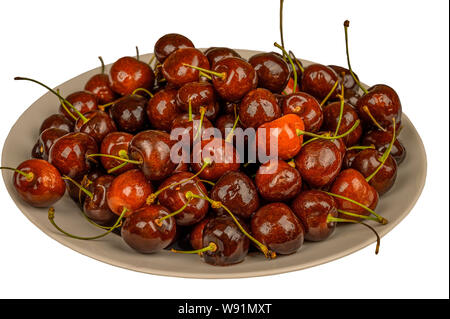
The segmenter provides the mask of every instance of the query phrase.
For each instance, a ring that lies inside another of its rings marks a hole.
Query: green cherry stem
[[[366,178],[366,181],[369,182],[381,169],[384,165],[389,156],[392,149],[394,143],[396,139],[396,127],[395,118],[393,118],[393,129],[392,138],[391,142],[389,146],[385,151],[382,157],[378,159],[380,162],[380,164],[374,172]]]
[[[236,128],[237,124],[239,120],[239,115],[236,116],[238,117],[236,117],[232,128],[228,134],[225,139],[226,142],[230,143],[232,141],[233,137],[234,131]]]
[[[283,48],[285,47],[284,43],[283,30],[283,10],[284,0],[280,0],[280,4],[279,9],[280,7],[279,15],[279,19],[280,27],[279,25],[280,32],[280,36],[281,44]]]
[[[337,136],[341,125],[343,114],[345,100],[344,97],[344,85],[342,85],[342,91],[340,95],[338,95],[340,100],[340,111],[339,115],[338,122],[334,135],[335,136]]]
[[[363,215],[353,213],[349,212],[339,209],[337,211],[342,214],[346,215],[363,219],[371,220],[373,221],[380,222],[376,217]]]
[[[102,57],[100,56],[98,57],[101,63],[101,74],[104,74],[105,72],[105,65]]]
[[[204,169],[208,166],[212,164],[212,160],[209,158],[204,158],[204,162],[201,168],[197,173],[190,177],[166,186],[153,193],[148,196],[146,200],[146,204],[149,205],[153,204],[154,202],[160,194],[164,191],[168,189],[185,183],[195,178],[202,173]]]
[[[295,69],[295,66],[290,56],[286,51],[284,48],[284,46],[280,46],[279,44],[275,42],[274,45],[274,46],[278,48],[282,51],[284,55],[286,55],[292,67],[293,71],[294,78],[293,91],[295,94],[297,87],[297,73]]]
[[[69,115],[71,117],[76,121],[78,120],[73,114],[67,107],[62,99],[59,98],[59,100],[61,105],[64,109]],[[59,88],[55,90],[58,94],[60,94]]]
[[[191,98],[189,98],[188,105],[188,121],[193,121],[192,114],[192,107]]]
[[[379,123],[371,113],[369,109],[365,104],[363,107],[363,111],[367,114],[372,121],[377,127],[378,128],[383,131],[386,132],[386,129],[382,127]]]
[[[18,169],[15,168],[2,166],[0,169],[5,169],[14,171],[23,176],[26,178],[27,182],[31,182],[34,178],[34,174],[33,172],[29,172],[27,173]]]
[[[350,23],[347,19],[344,23],[345,37],[345,41],[347,60],[348,68],[354,80],[358,85],[364,92],[366,95],[368,92],[368,90],[364,87],[356,77],[351,67],[349,54],[348,37],[348,28],[350,24]]]
[[[297,59],[293,51],[290,50],[289,53],[290,56],[291,54],[293,58],[295,63],[301,71],[303,74],[304,70],[304,66],[303,68],[302,64],[299,59]]]
[[[344,196],[328,192],[324,191],[321,191],[333,197],[339,198],[340,199],[345,200],[362,208],[369,212],[376,217],[379,222],[384,225],[388,223],[388,220],[385,218],[381,216],[371,209],[365,205],[362,204],[354,200]]]
[[[335,136],[319,135],[309,132],[303,130],[297,129],[296,132],[298,136],[303,135],[305,135],[319,139],[322,139],[333,140],[342,138],[346,136],[355,130],[360,123],[360,120],[356,120],[354,124],[349,130],[344,133],[340,135]]]
[[[110,227],[107,231],[102,234],[96,236],[88,237],[79,236],[71,234],[65,231],[56,224],[54,220],[55,216],[55,209],[51,206],[48,211],[48,218],[51,224],[59,231],[67,236],[75,239],[84,240],[90,240],[97,239],[103,237],[107,235],[120,225],[122,219],[127,211],[127,210],[128,209],[124,208],[121,214],[114,225]]]
[[[210,203],[212,208],[223,208],[231,217],[237,226],[244,235],[248,237],[251,241],[255,243],[264,254],[267,259],[272,259],[276,258],[276,253],[268,249],[265,245],[260,242],[246,231],[239,222],[234,215],[222,202],[213,200],[206,196],[200,196],[193,193],[189,191],[185,195],[187,199],[194,198],[202,199],[206,200]]]
[[[112,168],[107,171],[108,174],[112,173],[120,169],[128,164],[129,163],[124,162],[120,164],[119,165]],[[120,150],[118,153],[120,157],[124,158],[125,159],[129,159],[128,154],[126,150]]]
[[[200,122],[195,135],[193,138],[194,141],[200,136],[202,135],[200,133],[202,130],[203,121],[205,116],[206,111],[206,107],[200,107]]]
[[[151,97],[153,97],[153,94],[151,92],[144,88],[138,88],[134,90],[131,95],[135,95],[138,92],[142,91],[146,93]]]
[[[375,254],[378,254],[380,245],[380,237],[376,230],[372,227],[369,225],[359,221],[352,220],[340,218],[337,218],[330,215],[328,215],[327,218],[327,222],[342,222],[359,224],[363,225],[368,228],[376,235],[377,241],[375,252]]]
[[[184,211],[189,204],[191,202],[192,198],[191,199],[187,199],[189,200],[179,209],[163,217],[159,218],[155,220],[155,222],[160,228],[162,225],[162,221],[164,221],[164,220],[177,215],[178,214]]]
[[[73,179],[68,176],[64,175],[62,178],[63,180],[67,180],[71,182],[75,185],[89,197],[90,197],[92,200],[93,196],[92,192],[89,191],[79,183]]]
[[[346,148],[347,151],[354,150],[360,150],[371,149],[375,149],[375,146],[373,145],[368,146],[354,145],[356,146],[352,146],[348,148]]]
[[[87,118],[83,116],[83,114],[76,109],[71,103],[64,98],[57,92],[41,82],[38,81],[30,78],[22,77],[15,77],[14,80],[25,80],[33,82],[38,84],[44,87],[55,95],[60,99],[64,101],[82,120],[84,124],[85,123],[89,121],[88,120]]]
[[[210,74],[218,77],[222,79],[222,80],[226,77],[226,73],[224,72],[220,73],[210,70],[196,66],[191,65],[189,64],[183,63],[183,65],[197,70],[207,74]]]
[[[215,186],[215,183],[211,181],[203,179],[198,179],[199,182],[206,183],[212,186]]]
[[[335,83],[330,91],[325,98],[324,98],[320,104],[321,107],[325,106],[324,105],[328,100],[336,89],[339,83],[339,81],[335,81]]]
[[[106,157],[111,158],[122,161],[128,163],[140,165],[138,164],[142,164],[142,161],[139,161],[127,159],[123,158],[123,157],[106,154],[90,154],[86,156],[88,159],[94,157]]]
[[[190,254],[197,254],[202,255],[203,252],[209,251],[214,252],[217,250],[217,246],[214,242],[210,242],[209,245],[203,248],[197,250],[183,251],[179,250],[171,249],[171,252],[177,253]]]
[[[201,76],[205,77],[210,80],[212,80],[212,77],[211,76],[207,74],[202,71],[199,71],[199,77],[201,77]]]

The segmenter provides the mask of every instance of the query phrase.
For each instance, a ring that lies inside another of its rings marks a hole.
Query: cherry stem
[[[297,74],[294,63],[293,62],[290,56],[286,51],[283,46],[281,46],[277,43],[275,41],[274,46],[280,49],[287,57],[292,67],[293,71],[294,78],[293,91],[295,94],[297,87]]]
[[[63,180],[67,180],[71,182],[75,185],[88,196],[89,196],[92,200],[93,196],[92,192],[89,191],[79,183],[73,179],[68,176],[64,175],[62,178]]]
[[[188,121],[192,121],[193,120],[192,115],[192,107],[191,98],[189,98],[188,105]]]
[[[363,110],[369,117],[378,128],[383,131],[386,132],[386,129],[382,127],[379,123],[374,117],[371,113],[368,107],[367,106],[363,106]]]
[[[92,181],[89,180],[87,175],[84,175],[82,180],[80,184],[84,187],[87,188],[91,183],[92,185]],[[80,187],[78,194],[78,200],[81,205],[82,201],[81,198],[82,190]]]
[[[345,40],[346,50],[347,60],[348,68],[354,80],[358,85],[364,92],[366,95],[368,92],[368,90],[364,87],[362,85],[353,72],[351,67],[349,54],[348,39],[348,28],[350,23],[347,19],[344,23],[345,36]]]
[[[393,129],[392,138],[391,142],[389,146],[385,151],[381,158],[377,159],[380,161],[380,164],[373,173],[366,178],[366,181],[369,182],[381,169],[384,165],[389,156],[392,149],[394,143],[396,139],[396,127],[395,118],[393,118]]]
[[[107,231],[102,234],[96,236],[88,237],[77,236],[69,233],[60,228],[55,222],[54,220],[55,214],[55,209],[51,206],[48,211],[48,218],[52,225],[59,231],[67,236],[75,239],[84,240],[90,240],[97,239],[103,237],[107,235],[115,229],[119,227],[122,219],[127,211],[127,208],[124,208],[121,214],[114,225],[110,227]]]
[[[107,171],[108,174],[112,173],[120,169],[128,164],[129,163],[124,162],[112,168]],[[120,150],[119,152],[119,156],[125,159],[129,159],[128,155],[126,150]]]
[[[294,168],[296,168],[295,161],[296,160],[292,159],[291,160],[287,162],[287,164]]]
[[[187,251],[183,251],[179,250],[171,249],[171,252],[177,253],[190,254],[198,254],[201,256],[203,252],[209,251],[214,252],[217,250],[217,246],[214,242],[210,242],[209,245],[203,248],[196,250]]]
[[[324,98],[320,104],[321,107],[325,106],[324,105],[331,96],[336,89],[339,83],[340,82],[336,81],[335,82],[332,88],[325,98]]]
[[[381,222],[375,217],[369,216],[357,214],[349,212],[339,209],[336,210],[339,212],[339,213],[363,219],[372,220],[377,222]]]
[[[34,178],[34,173],[32,172],[27,173],[18,169],[10,167],[6,167],[2,166],[4,167],[0,167],[0,169],[5,169],[12,170],[22,175],[26,178],[27,182],[31,182]]]
[[[101,74],[104,74],[105,72],[105,65],[103,60],[101,56],[98,57],[101,63]]]
[[[280,17],[279,21],[280,25],[280,34],[281,44],[283,48],[285,47],[284,45],[283,28],[283,10],[284,0],[280,0],[280,8],[279,17]]]
[[[360,123],[360,119],[356,120],[354,124],[349,130],[344,133],[340,135],[335,136],[319,135],[309,132],[298,129],[297,128],[296,132],[298,136],[303,135],[305,135],[313,137],[318,139],[322,139],[333,140],[342,138],[348,135],[355,130]],[[308,142],[310,141],[309,139]]]
[[[341,125],[343,114],[345,100],[344,99],[344,85],[342,85],[342,92],[340,96],[339,94],[340,102],[340,111],[339,115],[338,122],[334,135],[334,136],[338,135],[339,130]]]
[[[195,178],[202,173],[205,168],[210,165],[211,165],[212,161],[210,158],[205,158],[203,164],[201,168],[197,173],[190,177],[166,186],[153,193],[148,196],[146,200],[146,204],[149,205],[153,204],[154,202],[160,194],[164,191],[168,189],[185,183]]]
[[[376,217],[380,223],[384,225],[388,223],[388,220],[385,218],[381,216],[371,209],[365,205],[358,202],[354,200],[344,196],[328,192],[324,191],[321,191],[333,197],[339,198],[340,199],[345,200],[358,206],[364,209],[369,212]]]
[[[242,226],[231,211],[221,202],[210,199],[207,195],[201,196],[195,194],[188,190],[185,195],[187,199],[194,198],[202,199],[206,200],[210,203],[212,208],[223,208],[231,217],[237,226],[244,235],[248,237],[251,241],[255,243],[264,254],[266,258],[271,259],[276,258],[276,253],[270,250],[263,244],[256,239],[247,232]]]
[[[30,78],[22,77],[15,77],[14,80],[25,80],[33,82],[38,84],[44,87],[55,95],[60,99],[64,101],[69,107],[73,109],[76,114],[82,119],[83,123],[89,122],[87,118],[83,116],[83,114],[76,109],[71,103],[64,98],[57,92],[41,82],[38,81]]]
[[[375,252],[375,254],[378,254],[380,245],[380,239],[379,235],[375,229],[369,225],[362,222],[353,220],[338,218],[328,215],[327,218],[327,222],[343,222],[359,224],[363,225],[370,229],[376,235],[377,241]]]
[[[181,208],[161,218],[156,219],[155,222],[160,228],[162,225],[162,221],[164,221],[164,220],[177,215],[178,214],[184,211],[191,201],[193,199],[189,199]]]
[[[215,183],[211,181],[203,179],[198,179],[200,182],[210,184],[208,185],[215,186]]]
[[[297,59],[293,51],[290,50],[289,53],[289,55],[293,55],[292,56],[294,60],[294,61],[298,67],[301,71],[303,74],[304,70],[304,66],[303,68],[301,61],[300,63],[299,59]]]
[[[126,95],[124,96],[123,96],[111,102],[101,105],[98,106],[99,109],[103,111],[105,110],[105,108],[115,104],[120,101],[127,97],[127,95]]]
[[[136,46],[136,59],[139,61],[140,58],[138,46]]]
[[[190,67],[199,71],[203,72],[207,74],[211,74],[220,78],[223,80],[226,77],[226,73],[224,72],[220,73],[210,70],[196,66],[191,65],[189,64],[183,63],[184,66]]]
[[[237,124],[239,120],[239,115],[236,116],[238,117],[236,117],[232,128],[225,139],[226,142],[230,143],[232,141],[234,133],[234,131],[236,128]]]
[[[206,107],[200,107],[200,120],[199,127],[198,127],[195,135],[193,139],[195,141],[200,135],[201,137],[200,131],[201,133],[204,118],[206,110]]]
[[[371,149],[375,149],[375,146],[374,145],[366,146],[354,145],[356,146],[352,146],[346,149],[347,151],[354,150],[360,150]]]
[[[146,93],[151,97],[153,97],[153,94],[151,92],[144,88],[138,88],[134,90],[131,95],[135,95],[137,92],[142,91]]]
[[[205,77],[210,80],[212,80],[212,77],[211,76],[207,74],[202,71],[199,72],[199,77],[203,76],[204,77]]]
[[[140,165],[138,164],[142,164],[142,161],[138,161],[134,160],[126,159],[122,157],[106,154],[90,154],[86,156],[88,157],[86,158],[96,157],[100,156],[101,157],[106,157],[111,158],[122,161],[128,163]]]
[[[70,116],[76,121],[78,120],[71,112],[67,107],[62,99],[59,98],[59,99],[61,105],[64,109],[69,115]],[[56,89],[56,90],[58,94],[60,93],[59,89]]]

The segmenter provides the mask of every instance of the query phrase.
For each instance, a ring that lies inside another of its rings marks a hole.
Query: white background
[[[385,83],[395,88],[402,100],[403,108],[423,139],[428,154],[428,176],[424,192],[410,215],[382,240],[381,253],[375,257],[372,246],[339,260],[303,271],[268,277],[232,280],[199,280],[170,278],[143,274],[114,267],[78,254],[46,236],[24,217],[7,194],[4,184],[0,183],[1,212],[0,253],[0,297],[143,298],[334,298],[449,297],[449,269],[448,130],[449,94],[448,1],[303,1],[285,0],[285,44],[300,57],[326,64],[346,65],[342,22],[347,18],[351,20],[350,37],[352,65],[362,80],[368,84]],[[22,112],[45,92],[41,87],[12,81],[16,75],[36,77],[52,87],[98,65],[97,55],[102,55],[108,64],[124,55],[133,55],[137,44],[143,54],[152,52],[155,41],[165,33],[177,32],[188,36],[197,47],[222,46],[272,51],[274,41],[279,41],[278,0],[176,1],[42,1],[2,1],[0,5],[0,143],[1,147],[11,127]]]

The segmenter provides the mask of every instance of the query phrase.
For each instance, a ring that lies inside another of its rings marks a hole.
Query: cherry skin
[[[121,236],[128,245],[135,250],[141,253],[154,253],[160,251],[170,245],[174,239],[176,234],[176,226],[175,219],[172,217],[166,219],[161,222],[161,227],[154,221],[170,214],[169,210],[163,206],[159,205],[150,205],[140,209],[128,217],[126,219],[121,229]]]
[[[122,96],[132,94],[136,89],[141,88],[151,90],[153,87],[155,79],[155,75],[150,66],[146,63],[139,61],[135,58],[131,57],[122,57],[111,66],[110,73],[111,88],[115,92]]]
[[[105,172],[97,167],[90,170],[90,171],[83,176],[73,179],[78,183],[84,188],[88,188],[93,182],[95,180],[99,177],[105,175]],[[87,196],[85,192],[84,192],[76,185],[70,181],[66,180],[66,188],[69,195],[73,201],[82,207]]]
[[[234,50],[229,48],[223,47],[213,47],[215,48],[211,48],[204,52],[211,66],[212,66],[219,61],[225,58],[230,57],[236,57],[241,58],[241,56]]]
[[[28,176],[25,176],[15,171],[13,177],[13,186],[22,200],[34,207],[49,207],[58,201],[65,194],[65,185],[58,170],[52,165],[45,160],[37,159],[31,159],[23,162],[16,168]]]
[[[358,83],[355,81],[350,71],[346,68],[340,66],[332,65],[327,66],[329,67],[335,71],[338,76],[339,80],[339,81],[344,87],[344,96],[350,96],[358,93],[360,90]],[[358,75],[354,74],[357,79],[359,80]]]
[[[375,209],[378,203],[379,196],[377,192],[365,179],[361,173],[354,169],[350,168],[341,171],[330,188],[330,192],[339,195],[349,198],[373,210]],[[346,200],[338,198],[335,198],[338,208],[344,211],[362,215],[369,215],[370,213],[365,209]],[[359,220],[359,218],[346,215],[342,215],[343,218],[355,220]]]
[[[275,120],[281,116],[281,110],[273,94],[268,89],[258,88],[247,93],[240,103],[239,114],[240,123],[247,128],[249,127],[256,128],[265,123]]]
[[[356,157],[360,151],[361,150],[354,149],[352,150],[347,150],[343,158],[342,168],[344,169],[351,168],[353,162]]]
[[[160,130],[169,131],[174,120],[180,113],[177,106],[176,99],[177,94],[177,90],[173,89],[163,89],[158,92],[149,100],[146,111],[149,120],[153,128]]]
[[[148,117],[146,111],[148,101],[145,97],[135,94],[124,97],[111,106],[110,111],[111,118],[114,120],[117,126],[118,130],[123,131],[130,133],[135,133],[141,131],[149,127]]]
[[[191,40],[181,34],[171,33],[172,34],[167,34],[161,37],[155,44],[154,49],[154,53],[157,59],[161,63],[163,63],[167,57],[177,50],[181,48],[194,48],[194,45]]]
[[[392,118],[395,118],[396,125],[397,129],[401,125],[402,108],[400,100],[396,92],[389,86],[382,84],[378,84],[368,89],[368,93],[364,94],[358,101],[356,106],[362,120],[369,126],[373,126],[373,121],[364,110],[366,106],[371,114],[380,125],[386,129],[391,127],[392,123]]]
[[[161,69],[164,76],[168,83],[173,85],[176,87],[180,87],[187,83],[197,81],[199,80],[199,71],[186,65],[189,65],[199,67],[205,69],[209,69],[209,62],[205,55],[197,49],[193,48],[180,48],[168,56],[163,63]]]
[[[112,175],[103,175],[95,179],[89,187],[89,191],[93,194],[92,198],[87,195],[83,205],[83,210],[86,215],[92,220],[98,224],[103,225],[111,225],[117,220],[118,216],[111,211],[108,205],[107,200],[107,192],[115,177]]]
[[[228,57],[230,58],[225,58],[219,61],[212,67],[212,71],[223,74],[223,76],[212,75],[212,80],[214,87],[221,98],[227,101],[234,102],[240,101],[248,92],[257,87],[258,79],[255,71],[251,64],[242,59],[235,57]]]
[[[146,178],[152,181],[162,180],[171,175],[177,165],[171,159],[171,149],[175,142],[174,140],[171,140],[170,135],[166,132],[154,130],[148,130],[136,134],[130,142],[128,152],[131,160],[141,161],[140,167]]]
[[[48,160],[48,157],[49,151],[54,142],[59,138],[67,134],[67,131],[57,128],[49,128],[47,129],[46,129],[42,132],[41,133],[37,142],[37,146],[34,151],[32,155],[34,158],[38,158],[46,160]]]
[[[205,226],[203,232],[203,247],[208,246],[212,241],[218,248],[214,251],[207,251],[203,253],[204,261],[209,264],[223,266],[235,264],[242,262],[245,258],[248,252],[249,246],[249,240],[238,228],[232,218],[228,216],[219,216],[211,219]],[[247,227],[241,222],[240,222],[243,227]]]
[[[112,212],[120,216],[123,210],[126,209],[125,217],[129,216],[145,205],[147,197],[153,192],[153,188],[150,182],[145,177],[143,173],[138,169],[134,169],[125,172],[115,178],[111,184],[107,191],[107,203]]]
[[[274,93],[281,93],[286,86],[289,80],[290,76],[290,71],[288,63],[279,55],[272,52],[267,53],[260,53],[255,55],[250,58],[248,62],[252,65],[255,70],[257,74],[259,87],[265,88]]]
[[[200,137],[200,133],[197,133],[199,129],[201,129],[201,136],[203,140],[209,138],[208,133],[213,127],[212,123],[206,118],[203,118],[202,126],[200,127],[200,115],[196,114],[192,114],[192,120],[189,119],[189,114],[185,113],[176,117],[172,123],[171,128],[171,132],[174,136],[178,136],[181,138],[185,136],[189,135],[189,139],[190,143],[189,146],[194,143],[194,138],[196,136],[198,141]]]
[[[324,107],[323,114],[324,120],[323,125],[323,129],[335,132],[338,125],[340,113],[341,106],[341,102],[333,102]],[[355,123],[359,118],[357,113],[352,106],[344,102],[342,117],[341,121],[337,135],[343,134],[349,130]],[[348,148],[349,147],[358,144],[363,132],[362,126],[363,125],[359,124],[354,131],[353,131],[342,139]]]
[[[367,146],[374,145],[378,151],[383,152],[388,148],[392,140],[392,132],[388,131],[373,130],[368,132],[364,135],[362,139],[361,144]],[[397,139],[396,139],[392,147],[390,154],[396,160],[397,164],[402,163],[406,156],[406,150],[402,143]]]
[[[327,221],[328,216],[338,217],[337,205],[333,197],[323,192],[316,190],[309,190],[301,193],[293,200],[291,207],[296,216],[299,218],[304,228],[305,234],[305,240],[312,241],[321,241],[327,239],[334,231],[336,227],[336,223]]]
[[[99,73],[94,75],[89,79],[85,85],[84,90],[90,92],[96,96],[99,104],[105,104],[109,103],[113,101],[117,98],[117,94],[113,90],[111,87],[110,80],[108,75],[103,73]]]
[[[202,167],[205,159],[209,158],[212,162],[200,173],[199,177],[207,180],[214,181],[218,179],[228,171],[239,171],[240,163],[239,155],[233,145],[220,138],[212,138],[210,139],[200,141],[202,142],[194,146],[193,155],[194,160],[191,166],[194,172],[198,172]]]
[[[397,164],[394,158],[389,155],[387,160],[381,168],[374,177],[370,179],[369,184],[377,191],[379,195],[382,195],[388,191],[393,186],[397,176]],[[382,164],[379,160],[383,155],[383,153],[377,150],[371,149],[366,149],[358,153],[353,162],[351,168],[358,170],[363,176],[367,178],[369,176]]]
[[[133,135],[125,132],[112,132],[105,136],[101,143],[100,148],[100,153],[108,155],[119,156],[124,152],[128,153],[129,144],[133,137]],[[113,158],[101,156],[100,159],[103,167],[107,170],[114,168],[124,163],[124,162]],[[128,162],[127,164],[111,173],[117,175],[129,170],[135,168],[135,165]]]
[[[103,111],[97,110],[85,114],[85,116],[88,120],[85,124],[80,117],[77,121],[75,125],[75,131],[85,133],[93,137],[97,142],[97,143],[101,143],[105,136],[112,132],[118,131],[114,122],[111,118],[107,113]]]
[[[255,177],[255,183],[260,194],[263,198],[269,201],[286,201],[295,197],[302,189],[302,180],[299,171],[284,161],[280,160],[271,160],[260,166]]]
[[[74,126],[73,122],[61,114],[52,114],[43,121],[40,127],[39,132],[40,133],[49,128],[57,128],[69,132],[73,131],[74,127]]]
[[[235,145],[237,137],[241,137],[240,131],[232,130],[235,124],[236,120],[234,115],[230,114],[225,114],[216,119],[214,127],[215,126],[220,132],[222,137],[224,138],[228,138],[229,142],[233,141],[234,146]],[[235,127],[238,128],[242,128],[238,120]],[[244,141],[247,141],[248,137],[247,135],[244,135]],[[228,134],[232,134],[229,138]]]
[[[89,92],[85,91],[78,91],[73,93],[66,97],[66,100],[71,103],[74,108],[78,110],[82,114],[84,114],[98,109],[97,97],[93,94]],[[75,119],[70,115],[67,112],[61,104],[58,111],[65,116],[69,120],[72,122],[75,122]],[[78,115],[67,105],[65,105],[69,110],[74,117],[78,119]]]
[[[192,113],[200,113],[200,107],[208,105],[215,102],[214,88],[212,84],[208,82],[190,82],[183,85],[178,91],[176,97],[176,101],[181,111],[185,113],[189,112],[189,100],[191,103]]]
[[[244,173],[237,171],[231,171],[224,174],[215,184],[211,190],[210,194],[211,200],[219,201],[229,209],[236,215],[242,218],[247,219],[260,207],[260,202],[257,190],[252,180]],[[228,213],[221,207],[217,208],[213,208],[218,215],[225,215]]]
[[[93,162],[89,160],[87,155],[97,153],[98,149],[96,140],[88,134],[80,132],[74,132],[72,133],[68,133],[55,141],[51,147],[49,152],[48,161],[58,169],[61,174],[74,178],[80,177],[87,173],[93,166]]]
[[[297,92],[289,95],[283,98],[281,106],[283,114],[295,114],[299,116],[303,121],[305,126],[304,130],[308,131],[313,133],[319,131],[322,125],[323,121],[323,114],[322,109],[318,101],[312,96],[307,93],[303,92]]]
[[[327,140],[317,140],[303,146],[299,153],[295,158],[295,165],[301,175],[303,180],[307,182],[310,186],[318,188],[326,186],[333,182],[333,181],[340,172],[342,164],[342,158],[341,154],[335,145],[331,142]]]
[[[303,227],[298,219],[292,211],[285,203],[274,203],[268,204],[260,208],[253,216],[251,220],[251,228],[253,236],[259,241],[278,254],[285,255],[294,253],[300,249],[304,241],[304,232]]]
[[[166,207],[173,212],[180,209],[187,204],[187,205],[182,212],[174,216],[177,225],[184,226],[194,225],[203,219],[208,211],[209,207],[208,203],[205,199],[193,198],[189,203],[186,197],[186,193],[190,191],[195,195],[202,196],[207,193],[205,186],[196,178],[183,182],[182,184],[170,187],[161,192],[158,197],[160,204]],[[159,190],[192,177],[194,175],[189,172],[182,172],[173,175],[168,178],[160,185]]]
[[[301,85],[302,89],[316,98],[321,101],[326,97],[333,88],[335,84],[339,79],[335,71],[329,67],[319,64],[313,64],[305,68],[302,78]],[[340,92],[339,84],[330,97],[336,97],[337,92]]]
[[[193,249],[197,250],[203,248],[203,233],[206,225],[208,224],[211,219],[211,217],[205,217],[203,220],[194,225],[190,233],[189,234],[189,241]]]

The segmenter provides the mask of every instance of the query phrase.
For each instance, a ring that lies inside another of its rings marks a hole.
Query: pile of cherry
[[[386,224],[387,220],[375,212],[379,197],[391,188],[397,176],[397,166],[405,158],[405,149],[396,137],[401,127],[401,103],[395,91],[387,85],[376,85],[368,89],[362,86],[351,68],[314,64],[304,67],[292,52],[277,44],[280,54],[273,52],[256,54],[246,61],[234,50],[223,47],[212,47],[203,52],[195,48],[190,39],[178,34],[167,34],[156,41],[152,61],[141,61],[138,53],[136,57],[122,57],[114,63],[107,75],[102,60],[102,71],[89,79],[83,90],[63,97],[60,93],[33,79],[19,77],[15,80],[27,80],[43,85],[59,98],[59,112],[45,119],[40,128],[38,141],[32,151],[32,158],[14,168],[13,184],[20,197],[32,206],[48,208],[49,221],[66,236],[86,240],[99,238],[111,233],[120,234],[126,244],[140,253],[153,253],[169,248],[176,253],[198,253],[207,264],[230,265],[243,261],[252,244],[268,258],[297,252],[305,241],[324,241],[334,232],[337,223],[357,223],[368,227],[376,233],[366,220]],[[67,191],[91,224],[103,229],[99,236],[83,237],[70,234],[55,222],[55,211],[52,207]],[[270,146],[269,138],[252,142],[239,135],[238,128],[277,129],[278,158],[265,162],[239,162],[248,155],[236,151],[235,143],[243,138],[250,147],[267,150]],[[181,129],[191,142],[183,147],[215,155],[202,157],[200,163],[172,162],[170,150],[176,142],[169,137],[173,129]],[[206,128],[218,128],[223,137],[205,137]],[[345,26],[346,41],[348,25],[346,21]]]

